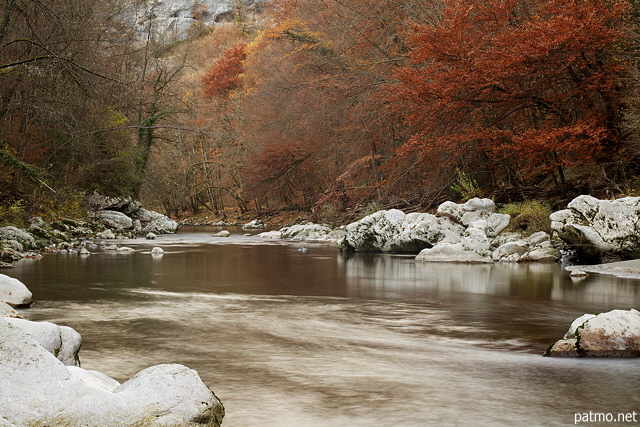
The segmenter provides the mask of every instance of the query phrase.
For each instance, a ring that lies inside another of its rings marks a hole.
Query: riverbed
[[[578,412],[623,413],[640,412],[640,361],[636,359],[562,359],[541,357],[549,344],[562,337],[572,320],[581,314],[640,307],[639,280],[594,274],[582,280],[572,280],[561,265],[475,265],[416,263],[412,256],[392,255],[343,254],[328,244],[262,239],[234,229],[228,238],[212,237],[219,228],[192,228],[152,241],[140,239],[115,242],[136,249],[129,254],[92,250],[92,255],[48,254],[41,259],[24,260],[2,273],[18,278],[33,291],[35,304],[21,313],[30,320],[46,320],[73,327],[84,336],[80,357],[82,366],[124,381],[143,368],[160,363],[181,363],[195,369],[226,406],[225,426],[315,426],[570,425]],[[151,256],[153,246],[164,248],[164,256]]]

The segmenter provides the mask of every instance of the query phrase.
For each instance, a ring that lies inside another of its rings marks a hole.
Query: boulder
[[[171,364],[154,366],[141,371],[128,381],[120,385],[114,380],[100,373],[73,366],[66,366],[28,334],[0,318],[0,402],[1,424],[6,425],[186,425],[201,425],[220,426],[225,409],[217,398],[202,381],[196,372],[182,365]]]
[[[250,222],[243,225],[242,228],[244,230],[259,230],[266,229],[267,225],[262,220],[258,219],[251,221]]]
[[[166,216],[157,212],[141,208],[138,212],[136,219],[139,219],[143,225],[142,231],[146,233],[152,233],[156,235],[161,234],[169,234],[177,232],[179,226],[178,222],[172,220]]]
[[[30,234],[25,231],[13,226],[7,226],[5,227],[0,227],[0,240],[6,241],[11,240],[16,241],[23,245],[25,249],[36,249],[36,241],[34,237]]]
[[[88,210],[94,212],[105,210],[118,211],[130,216],[138,212],[142,205],[140,201],[136,200],[129,196],[115,197],[110,197],[101,195],[96,192],[85,197],[82,204]]]
[[[29,306],[32,301],[32,294],[26,286],[19,280],[0,273],[0,301],[15,307]]]
[[[297,224],[289,227],[285,227],[280,230],[281,238],[286,239],[316,240],[325,240],[327,236],[331,231],[331,228],[310,222],[306,224]]]
[[[494,241],[499,245],[492,253],[492,260],[502,262],[557,262],[561,257],[561,253],[552,246],[549,235],[545,232],[541,231],[533,234],[526,239],[519,234],[510,234]]]
[[[491,257],[490,242],[486,234],[486,230],[487,224],[486,220],[479,220],[472,223],[467,229],[459,242],[455,243],[445,242],[438,243],[432,248],[424,249],[416,256],[415,260],[423,262],[447,262],[470,263],[494,263]]]
[[[282,235],[280,231],[278,230],[270,230],[272,231],[264,232],[260,233],[256,235],[256,237],[274,239],[281,239]]]
[[[631,259],[640,258],[640,197],[630,197],[613,200],[601,200],[585,194],[576,198],[569,203],[567,209],[555,212],[550,216],[552,229],[563,240],[573,247],[580,258],[591,261],[597,261],[605,257],[618,257],[622,259]]]
[[[103,210],[95,213],[95,217],[97,221],[110,228],[118,230],[127,230],[133,228],[133,222],[131,218],[121,212],[108,210]]]
[[[510,216],[506,214],[497,214],[495,203],[489,199],[472,198],[463,204],[457,204],[451,201],[445,202],[439,206],[437,212],[441,215],[450,215],[463,225],[468,226],[472,223],[479,220],[483,220],[487,221],[486,234],[489,237],[495,237],[501,233],[508,225],[510,221]]]
[[[230,236],[230,232],[227,230],[222,230],[217,233],[214,234],[213,237],[228,237]]]
[[[344,238],[340,241],[339,245],[344,251],[417,253],[424,248],[430,248],[440,242],[458,243],[465,229],[462,225],[452,222],[447,218],[425,213],[414,213],[408,214],[396,209],[378,211],[346,226]]]
[[[164,250],[162,248],[158,247],[154,247],[151,251],[151,255],[160,255],[164,254]]]
[[[116,239],[116,235],[115,234],[112,230],[108,229],[106,230],[105,230],[96,234],[96,238],[101,239]]]
[[[614,310],[596,315],[586,314],[574,320],[565,336],[550,347],[544,355],[548,356],[565,357],[569,356],[576,357],[640,357],[640,312],[634,309],[629,310]]]
[[[16,310],[6,303],[2,302],[0,302],[0,318],[22,318],[22,317]]]
[[[72,328],[65,326],[61,326],[48,322],[36,322],[18,318],[9,318],[4,320],[23,331],[32,337],[44,348],[52,354],[65,365],[72,366],[80,366],[78,355],[82,341],[81,335]]]

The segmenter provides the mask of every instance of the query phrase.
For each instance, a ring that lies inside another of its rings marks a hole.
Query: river
[[[21,261],[4,273],[22,280],[34,294],[34,306],[21,312],[30,320],[46,320],[73,327],[82,334],[81,365],[124,381],[146,366],[163,363],[180,363],[195,369],[226,406],[225,426],[320,426],[573,425],[577,413],[640,413],[640,361],[636,359],[564,359],[540,357],[549,344],[562,337],[574,317],[615,309],[640,308],[639,281],[595,274],[581,281],[572,281],[560,265],[472,265],[416,263],[411,256],[391,255],[342,254],[330,245],[260,239],[235,230],[229,238],[211,237],[219,228],[193,228],[149,242],[143,239],[117,242],[137,249],[133,253],[95,252],[91,255],[47,254],[41,259]],[[163,247],[165,254],[156,258],[149,253],[153,246]]]

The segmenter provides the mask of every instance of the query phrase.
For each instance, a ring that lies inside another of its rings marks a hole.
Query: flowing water
[[[99,252],[86,256],[50,254],[39,260],[22,260],[5,273],[21,280],[33,291],[35,304],[22,313],[31,320],[46,320],[76,328],[83,336],[81,365],[125,381],[142,368],[161,363],[181,363],[195,369],[223,402],[227,413],[223,426],[316,426],[573,425],[577,413],[640,413],[640,361],[636,359],[562,359],[541,357],[547,346],[563,335],[572,319],[584,313],[640,307],[640,281],[593,275],[579,282],[572,281],[559,265],[462,265],[415,263],[412,256],[342,254],[330,245],[258,239],[238,231],[228,238],[211,238],[216,229],[189,229],[154,241],[137,240],[118,242],[137,249],[132,253]],[[166,254],[156,258],[149,253],[153,246],[161,246]]]

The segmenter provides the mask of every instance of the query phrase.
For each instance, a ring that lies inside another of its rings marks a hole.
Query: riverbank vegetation
[[[6,0],[0,4],[0,197],[3,223],[35,215],[55,216],[57,210],[78,210],[78,195],[95,191],[108,195],[130,195],[173,216],[252,217],[285,212],[285,216],[342,224],[384,207],[427,211],[443,201],[482,196],[504,204],[528,201],[532,214],[563,206],[579,193],[607,197],[639,195],[640,87],[638,80],[638,3],[634,0],[399,0],[338,1],[285,0],[262,4],[259,16],[238,5],[229,20],[208,28],[197,23],[203,7],[193,8],[195,23],[189,34],[179,40],[136,33],[128,18],[128,1],[112,0],[88,7],[82,0]]]

